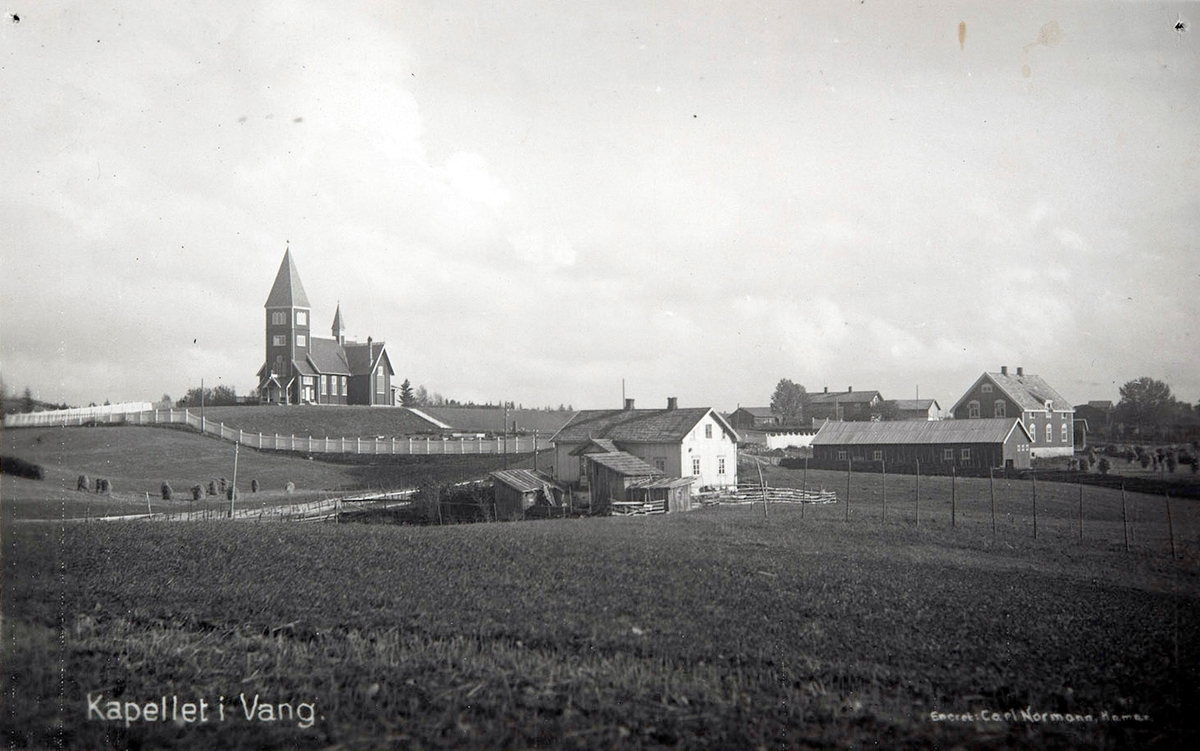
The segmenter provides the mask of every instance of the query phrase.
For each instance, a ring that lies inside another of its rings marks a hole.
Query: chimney
[[[634,398],[626,398],[624,404],[624,411],[632,411],[634,408]]]
[[[367,339],[367,343],[368,347],[370,347],[373,341],[372,337],[368,336]]]
[[[853,389],[853,387],[852,386],[848,386],[847,389],[847,393],[852,393]]]
[[[1007,376],[1008,374],[1008,367],[1005,365],[1001,367],[1000,371],[1001,375],[1003,375]]]
[[[668,397],[667,402],[667,410],[678,410],[678,402],[677,397]]]
[[[823,389],[823,393],[828,393],[828,388],[826,385]]]
[[[1024,375],[1023,371],[1023,367],[1018,367],[1017,366],[1016,373],[1018,377],[1022,377]]]

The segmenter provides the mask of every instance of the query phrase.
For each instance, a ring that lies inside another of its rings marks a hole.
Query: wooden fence
[[[319,453],[383,455],[449,455],[529,453],[550,448],[550,442],[545,438],[522,436],[484,438],[428,436],[414,437],[325,437],[321,438],[246,432],[203,417],[186,409],[168,409],[125,412],[67,414],[69,410],[5,416],[5,427],[33,427],[76,426],[102,424],[117,425],[186,425],[204,434],[261,450]],[[10,424],[10,417],[23,418]]]

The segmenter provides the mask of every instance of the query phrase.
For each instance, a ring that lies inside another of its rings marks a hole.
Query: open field
[[[245,406],[209,407],[204,410],[205,419],[223,423],[229,427],[253,433],[322,437],[356,437],[399,436],[417,434],[437,434],[441,432],[422,419],[416,417],[403,409],[359,406],[302,406],[263,405]],[[190,408],[193,413],[200,414],[198,408]]]
[[[1148,554],[1128,555],[1101,544],[1069,546],[1025,537],[995,538],[977,527],[854,524],[781,506],[764,519],[758,507],[717,507],[679,515],[417,528],[355,525],[256,525],[252,523],[4,525],[4,743],[14,748],[409,747],[685,748],[924,747],[1194,747],[1200,739],[1193,710],[1200,697],[1200,601],[1196,566]],[[88,719],[88,692],[98,702],[205,701],[224,706],[225,721],[183,723]],[[312,703],[313,722],[246,720],[239,694],[301,710]],[[934,721],[930,712],[963,713],[999,711],[1001,720]],[[1041,713],[1092,715],[1093,722],[1042,718]],[[1101,721],[1102,713],[1148,717]]]
[[[28,428],[4,430],[0,437],[0,451],[44,466],[47,479],[38,482],[4,476],[0,481],[0,510],[5,518],[78,518],[146,512],[145,494],[149,492],[155,511],[195,510],[206,507],[227,508],[228,502],[211,496],[197,505],[190,500],[189,487],[224,477],[232,482],[234,449],[231,444],[184,430],[167,428],[165,427]],[[238,455],[239,506],[311,501],[335,493],[364,489],[393,489],[414,487],[423,482],[451,482],[480,477],[502,466],[531,466],[532,456],[336,456],[336,461],[309,460],[299,456],[242,449]],[[111,498],[75,491],[78,474],[111,479],[114,489]],[[160,501],[160,485],[165,479],[174,489],[173,501]],[[259,480],[261,491],[252,495],[249,491],[251,479]],[[288,495],[283,489],[288,482],[294,483],[297,492]]]

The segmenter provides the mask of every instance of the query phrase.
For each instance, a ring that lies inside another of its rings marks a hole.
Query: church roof
[[[341,332],[345,330],[345,324],[340,309],[340,302],[339,302],[336,309],[332,325],[332,330],[335,338],[340,336]]]
[[[292,307],[311,308],[296,268],[288,249],[285,253],[270,293],[264,307],[269,308]]]

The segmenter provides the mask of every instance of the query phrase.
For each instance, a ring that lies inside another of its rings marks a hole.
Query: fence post
[[[920,518],[919,514],[920,492],[920,467],[919,458],[916,461],[916,526],[919,526],[919,522]]]
[[[1129,551],[1129,542],[1127,516],[1126,495],[1124,483],[1123,481],[1121,485],[1122,503],[1122,515],[1125,549],[1128,554]]]
[[[1078,514],[1078,521],[1079,539],[1081,543],[1083,540],[1083,506],[1084,488],[1082,484],[1080,484],[1079,489]]]
[[[1036,482],[1036,476],[1031,476],[1031,484],[1033,507],[1033,536],[1036,541],[1037,538],[1037,505]]]
[[[881,460],[882,480],[882,485],[881,489],[882,495],[882,521],[886,522],[886,460]]]
[[[1166,510],[1168,525],[1169,536],[1172,560],[1174,561],[1176,557],[1175,545],[1173,531],[1173,525],[1170,510],[1170,498],[1169,493],[1165,493],[1165,498]]]
[[[952,522],[952,528],[956,526],[956,467],[952,466]]]
[[[994,536],[996,533],[996,511],[994,485],[994,469],[989,467],[989,487],[991,511],[992,531]]]
[[[845,519],[848,521],[850,517],[851,491],[852,459],[848,455],[847,464],[847,483]]]

